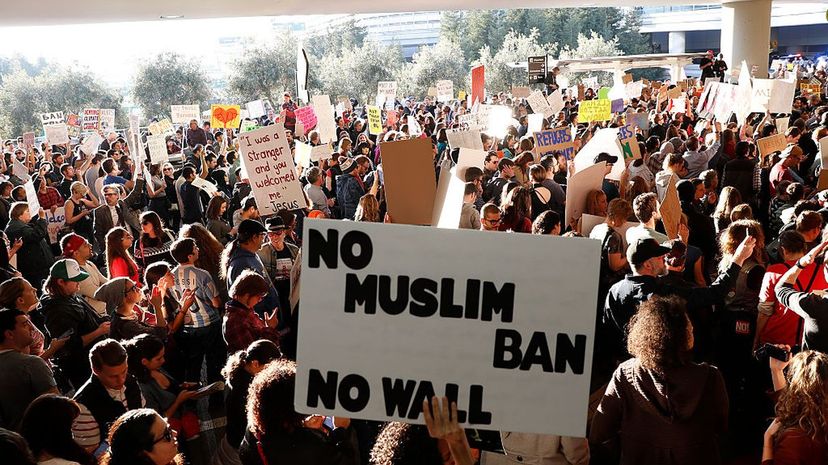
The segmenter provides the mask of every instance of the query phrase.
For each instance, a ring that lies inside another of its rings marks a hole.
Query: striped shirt
[[[193,291],[195,296],[195,301],[190,311],[193,316],[191,324],[186,324],[185,326],[196,328],[205,327],[215,322],[221,322],[220,317],[219,310],[212,305],[212,299],[219,296],[216,286],[208,272],[193,265],[178,265],[172,271],[175,278],[175,289],[179,297],[183,295],[184,291],[188,289]]]
[[[80,413],[77,418],[73,421],[72,428],[72,434],[75,442],[88,451],[93,451],[97,449],[102,441],[99,425],[90,411],[86,406],[78,402]],[[125,393],[125,389],[117,390],[106,388],[107,392],[113,400],[119,401],[128,409]],[[142,407],[146,405],[145,399],[141,393],[141,403]]]

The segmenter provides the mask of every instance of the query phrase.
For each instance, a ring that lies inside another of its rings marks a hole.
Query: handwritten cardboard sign
[[[285,135],[285,129],[281,122],[239,135],[242,161],[248,175],[258,208],[263,215],[275,214],[280,209],[294,210],[307,207],[307,202],[297,175],[293,157]]]
[[[310,131],[316,128],[318,122],[316,114],[312,105],[297,108],[294,112],[296,119],[297,123],[301,122],[306,132]]]
[[[608,121],[611,117],[612,113],[611,108],[612,102],[607,99],[594,99],[580,102],[578,113],[578,121],[582,123],[587,123],[595,121]]]
[[[81,127],[83,131],[93,131],[99,129],[99,119],[100,109],[84,109],[82,113],[82,122]]]
[[[534,133],[534,137],[536,142],[535,151],[536,156],[540,157],[548,153],[559,151],[564,154],[567,160],[571,159],[574,153],[574,141],[572,137],[570,126],[564,126],[553,129]]]
[[[65,122],[64,117],[64,112],[62,111],[57,112],[41,113],[40,116],[41,122],[44,127],[46,126],[64,123]]]
[[[391,142],[383,142],[380,147],[383,161],[383,168],[388,210],[394,223],[422,225],[431,225],[433,209],[436,193],[436,180],[431,143],[429,139],[418,138]]]
[[[381,111],[379,107],[369,105],[367,109],[367,115],[369,131],[369,134],[374,135],[378,135],[382,133],[382,120]]]
[[[787,145],[786,137],[782,134],[777,134],[763,138],[757,140],[757,148],[762,159],[774,152],[784,150]]]
[[[199,105],[171,105],[171,121],[176,124],[188,124],[192,120],[200,121],[201,118]]]
[[[241,120],[241,107],[238,105],[227,105],[213,104],[211,107],[211,127],[216,128],[231,128],[235,129],[238,128]]]

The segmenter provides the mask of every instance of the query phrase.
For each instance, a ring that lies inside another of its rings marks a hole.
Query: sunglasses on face
[[[170,426],[168,424],[161,437],[153,442],[153,445],[158,443],[162,441],[171,442],[172,442],[173,438],[173,432]]]
[[[491,219],[484,218],[484,222],[485,221],[490,224],[498,224],[501,222],[501,218]]]

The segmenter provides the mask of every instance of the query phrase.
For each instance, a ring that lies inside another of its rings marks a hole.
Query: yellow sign
[[[580,123],[588,123],[594,121],[608,121],[611,117],[611,101],[608,99],[595,99],[593,100],[587,100],[580,102],[578,113]]]
[[[467,95],[465,91],[461,90],[458,95],[458,100],[462,101],[465,100]]]
[[[800,86],[800,90],[803,95],[820,94],[821,90],[821,84],[801,83]]]
[[[241,120],[240,105],[223,105],[213,104],[211,107],[211,128],[238,128]]]
[[[381,111],[378,107],[368,105],[368,118],[369,134],[374,135],[378,135],[382,133],[382,122]]]

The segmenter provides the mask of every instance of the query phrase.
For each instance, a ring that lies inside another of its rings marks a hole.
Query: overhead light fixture
[[[183,19],[184,15],[162,15],[161,14],[160,19],[165,20]]]

